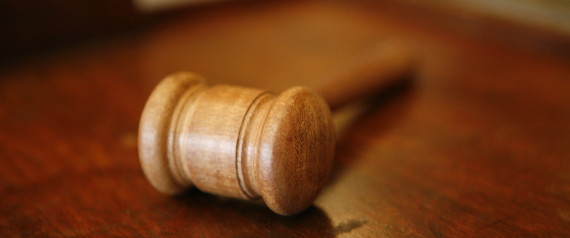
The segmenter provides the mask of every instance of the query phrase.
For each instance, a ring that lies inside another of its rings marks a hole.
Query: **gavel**
[[[413,60],[408,49],[392,42],[383,42],[342,72],[333,76],[328,85],[318,93],[306,87],[291,87],[278,95],[264,90],[226,85],[209,86],[203,78],[196,74],[183,72],[170,75],[161,81],[151,94],[144,108],[140,121],[138,146],[141,165],[147,179],[156,190],[166,194],[178,194],[194,186],[204,192],[249,200],[261,199],[274,212],[283,215],[297,214],[311,205],[331,175],[336,138],[331,111],[351,102],[372,95],[381,89],[410,75],[413,65]]]

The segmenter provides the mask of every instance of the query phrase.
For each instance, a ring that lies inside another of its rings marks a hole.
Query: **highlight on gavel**
[[[150,184],[160,192],[173,195],[195,187],[204,192],[249,200],[262,199],[271,210],[282,215],[296,214],[310,207],[331,174],[336,139],[331,110],[379,92],[387,86],[408,76],[412,70],[412,58],[408,49],[392,42],[384,42],[354,63],[348,70],[333,77],[327,87],[318,93],[305,87],[291,87],[278,95],[264,90],[226,85],[209,86],[202,77],[191,73],[176,73],[165,78],[153,91],[146,104],[140,120],[139,137],[139,153],[141,165]]]

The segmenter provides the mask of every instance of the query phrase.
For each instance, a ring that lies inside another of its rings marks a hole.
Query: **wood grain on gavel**
[[[225,85],[208,86],[200,76],[190,73],[178,73],[169,76],[158,85],[148,100],[141,118],[139,144],[139,153],[143,169],[147,178],[156,189],[166,194],[177,194],[192,186],[206,192],[227,196],[248,199],[262,198],[269,208],[282,215],[296,214],[310,206],[328,179],[331,170],[335,144],[335,131],[329,107],[335,109],[347,103],[369,96],[408,75],[411,69],[411,57],[405,47],[392,43],[384,42],[348,67],[345,72],[339,73],[331,79],[329,86],[320,91],[322,96],[310,89],[302,87],[293,87],[277,95],[263,90]]]

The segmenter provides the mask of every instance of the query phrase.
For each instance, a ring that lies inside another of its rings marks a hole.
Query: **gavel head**
[[[147,178],[154,188],[166,194],[177,194],[193,186],[204,192],[246,199],[256,199],[261,197],[270,209],[282,215],[290,215],[300,212],[310,206],[327,180],[331,171],[335,139],[334,128],[329,108],[323,99],[311,90],[301,87],[291,88],[278,95],[261,90],[223,85],[210,87],[198,76],[188,73],[178,73],[165,78],[154,90],[147,102],[141,118],[139,132],[139,154],[142,167]]]

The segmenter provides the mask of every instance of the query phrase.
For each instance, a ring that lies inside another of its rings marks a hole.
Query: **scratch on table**
[[[336,235],[338,234],[350,232],[353,230],[358,228],[364,225],[369,221],[365,220],[347,220],[349,221],[339,223],[338,225],[332,228],[332,233]]]

